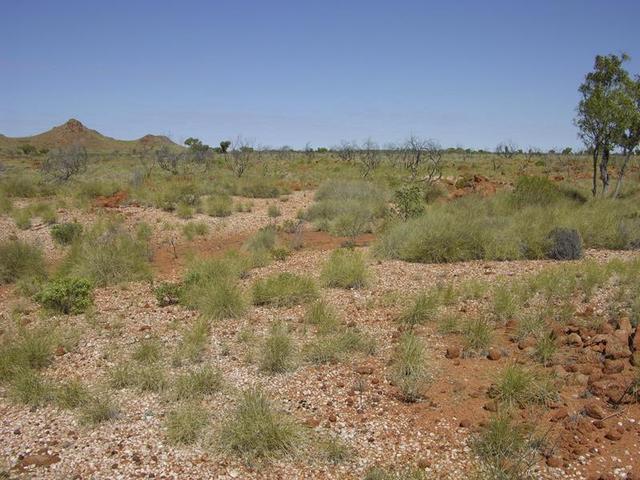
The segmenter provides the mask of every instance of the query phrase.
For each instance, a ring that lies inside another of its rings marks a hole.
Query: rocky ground
[[[433,381],[421,402],[404,403],[389,379],[389,360],[401,328],[395,320],[406,297],[447,282],[457,286],[474,279],[491,284],[499,279],[518,277],[544,269],[550,261],[470,262],[442,265],[426,265],[369,259],[370,279],[367,288],[355,290],[323,289],[322,296],[340,312],[344,322],[376,338],[377,348],[373,356],[356,355],[342,363],[318,366],[300,362],[293,372],[270,376],[260,372],[245,336],[261,339],[275,319],[289,324],[298,345],[310,335],[302,321],[304,307],[253,307],[241,319],[214,323],[203,361],[221,368],[225,384],[223,390],[205,400],[211,419],[206,437],[194,446],[178,447],[167,443],[163,422],[170,405],[161,395],[125,389],[112,392],[121,410],[117,419],[90,427],[81,424],[74,413],[51,407],[33,409],[11,402],[0,388],[0,469],[10,478],[124,478],[361,478],[371,466],[411,466],[424,470],[429,478],[456,479],[468,477],[478,463],[468,443],[498,407],[486,394],[497,373],[509,363],[529,363],[531,343],[512,341],[513,323],[496,331],[496,341],[487,356],[466,356],[459,335],[442,334],[431,323],[417,330],[427,346]],[[626,401],[614,409],[639,358],[640,335],[623,316],[594,330],[579,322],[556,327],[563,350],[562,359],[549,367],[562,382],[560,398],[547,407],[525,408],[519,414],[545,430],[553,448],[538,463],[535,476],[542,479],[631,479],[640,477],[640,405]],[[106,371],[146,338],[157,338],[167,353],[175,349],[184,327],[195,320],[197,313],[178,306],[159,307],[148,282],[96,289],[94,314],[50,319],[80,332],[76,348],[57,351],[54,363],[44,373],[54,380],[77,378],[91,387],[104,384]],[[309,430],[309,438],[339,437],[352,451],[345,461],[337,464],[304,453],[254,464],[215,449],[216,428],[227,417],[240,389],[259,384],[276,402]],[[108,210],[123,215],[129,225],[144,221],[153,227],[154,280],[181,278],[188,250],[209,255],[240,246],[248,234],[273,221],[266,213],[270,200],[254,200],[254,210],[222,219],[196,215],[211,228],[206,237],[188,242],[180,236],[179,227],[187,221],[149,207],[123,206]],[[308,230],[304,237],[305,247],[281,261],[253,270],[241,281],[246,289],[257,279],[281,270],[318,277],[322,265],[341,240]],[[48,227],[36,224],[29,230],[17,230],[10,217],[0,217],[0,239],[13,235],[42,244],[50,261],[60,260],[64,251],[51,243]],[[0,317],[4,325],[19,306],[23,323],[40,319],[37,306],[18,297],[11,287],[0,289]],[[277,202],[284,219],[293,217],[312,200],[311,192],[296,192],[285,202]],[[102,208],[85,211],[66,209],[58,212],[59,220],[89,223],[105,213]],[[589,303],[578,305],[576,316],[605,316],[597,297]],[[634,256],[630,253],[588,251],[587,258],[598,262]],[[452,307],[462,317],[475,308],[478,301],[466,301]],[[171,366],[169,353],[163,362],[173,376],[182,368]],[[364,252],[370,238],[362,237],[358,242]]]

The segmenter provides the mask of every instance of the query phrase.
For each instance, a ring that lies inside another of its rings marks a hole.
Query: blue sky
[[[404,139],[410,132],[439,140],[443,145],[493,148],[499,141],[509,139],[523,147],[536,146],[546,148],[579,145],[572,120],[578,97],[577,88],[596,54],[626,52],[633,57],[627,68],[640,74],[640,4],[637,0],[439,1],[207,1],[74,1],[0,0],[0,132],[13,137],[38,133],[73,117],[109,136],[131,140],[147,133],[166,134],[178,142],[191,135],[211,144],[241,135],[265,146],[331,146],[346,138],[361,141],[369,136],[381,144]]]

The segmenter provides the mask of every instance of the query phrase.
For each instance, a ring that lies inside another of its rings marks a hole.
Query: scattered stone
[[[626,358],[631,356],[631,352],[628,347],[628,346],[617,340],[607,342],[605,349],[605,354],[607,358],[614,359],[621,359]]]
[[[583,343],[582,339],[578,333],[570,333],[566,338],[565,343],[568,345],[576,347],[582,347]]]
[[[459,426],[463,428],[468,428],[471,426],[471,422],[470,420],[465,418],[461,420]]]
[[[584,406],[584,410],[586,415],[594,419],[598,420],[602,420],[606,416],[606,412],[602,406],[594,401],[591,401]]]
[[[501,354],[498,349],[492,347],[492,348],[489,349],[487,357],[490,360],[495,361],[500,360],[501,356]]]
[[[368,365],[361,365],[355,368],[356,373],[363,375],[369,375],[373,374],[374,370],[372,366]]]
[[[20,463],[20,466],[24,467],[32,465],[37,467],[48,466],[56,463],[60,461],[60,457],[58,455],[42,454],[35,454],[31,455],[28,455],[23,458]]]
[[[449,359],[454,359],[459,358],[461,353],[460,348],[460,347],[455,346],[454,346],[447,347],[445,357]]]
[[[561,457],[557,456],[551,456],[547,458],[546,462],[549,467],[554,468],[561,468],[563,465],[563,460]]]
[[[495,401],[491,400],[491,401],[486,402],[483,407],[486,411],[493,412],[497,412],[497,405]]]
[[[622,437],[622,433],[615,429],[611,429],[605,434],[605,438],[612,441],[617,441],[621,439]]]

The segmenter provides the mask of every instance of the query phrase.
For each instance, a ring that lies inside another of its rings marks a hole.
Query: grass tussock
[[[324,266],[321,273],[321,279],[324,286],[338,288],[362,288],[366,285],[368,276],[367,268],[362,253],[354,250],[346,249],[338,249],[333,252]]]
[[[44,259],[42,251],[39,247],[19,240],[5,240],[0,243],[0,284],[12,283],[18,280],[28,278],[44,278],[46,274]]]
[[[522,407],[533,404],[545,405],[555,400],[557,396],[558,392],[554,379],[548,373],[541,371],[528,368],[518,364],[513,364],[506,367],[497,377],[491,388],[490,393],[495,400],[508,407]]]
[[[188,372],[177,377],[173,384],[171,392],[171,398],[175,400],[195,400],[216,393],[221,389],[223,380],[222,374],[219,370],[209,366],[203,366],[201,368]]]
[[[399,317],[399,321],[410,326],[422,325],[435,318],[438,312],[440,304],[440,297],[437,292],[423,292],[417,295],[409,307],[404,310]]]
[[[275,323],[271,328],[270,332],[264,342],[262,349],[260,363],[260,367],[262,371],[272,374],[281,373],[291,370],[294,364],[293,359],[295,352],[295,347],[293,339],[289,333],[286,325],[281,323]]]
[[[171,444],[190,445],[197,441],[199,437],[207,426],[209,415],[206,409],[194,403],[182,403],[177,406],[167,414],[165,426],[167,438]]]
[[[260,390],[250,390],[243,393],[235,409],[222,427],[220,434],[220,441],[223,448],[228,451],[250,458],[269,458],[293,453],[300,448],[304,438],[302,429],[287,415],[276,410],[269,399]]]
[[[79,239],[73,246],[63,266],[62,272],[74,277],[86,279],[96,286],[101,286],[125,282],[149,279],[151,274],[149,262],[150,254],[148,249],[146,232],[142,229],[134,234],[129,233],[121,223],[103,221],[96,224]]]
[[[253,286],[252,293],[253,303],[256,305],[268,305],[280,307],[286,307],[309,302],[317,298],[318,294],[317,287],[311,278],[290,273],[285,272],[279,274],[273,275],[261,280],[256,281]]]
[[[427,367],[424,346],[419,338],[413,332],[408,332],[402,336],[397,346],[392,363],[392,373],[391,378],[393,382],[398,388],[403,399],[408,402],[413,402],[418,400],[422,397],[424,390],[430,379],[430,375]]]

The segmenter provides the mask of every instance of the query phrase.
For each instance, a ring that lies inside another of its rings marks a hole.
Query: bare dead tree
[[[418,181],[430,184],[442,178],[443,156],[442,148],[437,141],[429,139],[423,139],[412,134],[407,139],[399,149],[401,161],[404,168],[408,169],[411,175],[411,181]],[[418,175],[423,167],[426,167],[426,173],[418,179]]]
[[[179,172],[179,166],[182,160],[182,155],[170,149],[168,146],[164,145],[155,151],[155,163],[163,170],[169,172],[173,175],[177,175]]]
[[[493,170],[495,171],[502,168],[504,162],[512,159],[518,151],[518,147],[514,143],[510,141],[506,141],[498,144],[495,150],[495,155],[492,155],[492,162]]]
[[[252,162],[254,157],[255,150],[252,143],[239,137],[232,143],[232,147],[226,156],[227,160],[234,175],[240,179]]]
[[[58,181],[66,181],[75,175],[86,171],[88,163],[88,154],[86,148],[80,145],[73,145],[68,148],[50,151],[42,164],[41,169],[44,174]]]
[[[358,160],[361,166],[362,174],[365,178],[381,164],[381,157],[378,145],[369,137],[361,146],[358,152]]]
[[[358,149],[356,142],[350,141],[342,140],[340,144],[334,148],[335,151],[340,159],[345,162],[349,163],[353,163]]]
[[[142,148],[133,152],[143,173],[144,178],[149,178],[152,172],[156,165],[152,155],[152,148],[149,146],[143,146]]]

